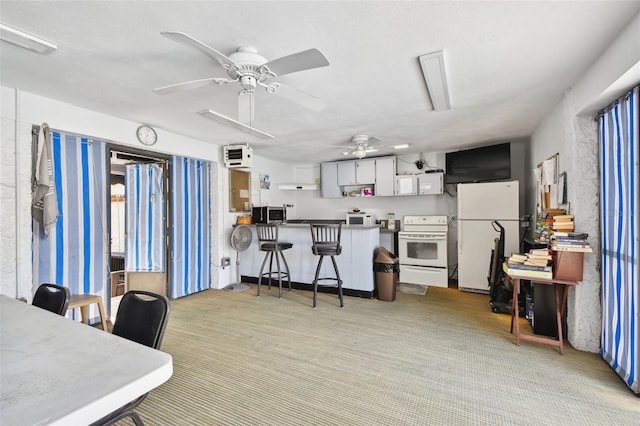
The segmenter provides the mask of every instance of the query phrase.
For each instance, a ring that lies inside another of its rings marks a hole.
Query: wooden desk
[[[568,291],[568,287],[578,285],[579,281],[552,279],[545,279],[511,275],[505,274],[505,276],[513,282],[512,314],[511,319],[511,333],[513,333],[515,319],[516,339],[516,344],[520,346],[520,340],[527,340],[540,343],[558,346],[561,354],[564,353],[563,343],[562,320],[566,307]],[[536,335],[520,334],[519,317],[518,292],[521,279],[530,281],[539,284],[546,284],[554,286],[556,314],[557,330],[557,340],[547,337]]]
[[[98,306],[102,327],[104,331],[108,331],[106,319],[106,314],[103,303],[101,297],[97,295],[87,294],[80,295],[72,295],[69,300],[68,311],[76,308],[80,308],[81,312],[82,322],[88,325],[88,305],[96,303]]]
[[[86,425],[95,421],[163,383],[172,375],[172,357],[168,354],[82,324],[0,294],[0,423],[4,425]]]

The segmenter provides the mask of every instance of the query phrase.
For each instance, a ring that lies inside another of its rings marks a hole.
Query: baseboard
[[[348,296],[372,299],[374,296],[374,291],[355,290],[343,287],[343,295]],[[313,285],[308,283],[303,283],[292,281],[291,283],[292,289],[313,291]],[[333,286],[326,286],[318,285],[318,292],[322,293],[337,294],[337,287]],[[258,284],[258,278],[256,277],[241,275],[241,281],[245,283]],[[283,288],[289,285],[283,281]],[[263,277],[263,286],[266,285]],[[273,288],[273,281],[272,286]]]

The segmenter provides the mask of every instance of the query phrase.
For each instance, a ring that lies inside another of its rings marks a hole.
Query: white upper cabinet
[[[355,161],[341,161],[337,163],[337,177],[338,185],[343,186],[356,185],[356,172]]]
[[[375,159],[375,166],[376,179],[375,196],[393,196],[394,194],[396,167],[396,157],[383,157]]]
[[[367,184],[376,184],[376,159],[367,159],[363,160],[342,161],[338,162],[338,184],[341,186],[345,186]]]
[[[326,163],[321,163],[321,189],[323,198],[342,198],[342,191],[338,184],[338,162],[330,162]]]
[[[444,180],[444,174],[441,172],[435,172],[433,173],[429,173],[417,175],[418,191],[418,195],[443,194]]]
[[[376,159],[368,159],[366,160],[355,160],[356,172],[356,184],[372,184],[376,183]]]
[[[395,191],[395,195],[417,195],[417,179],[416,175],[399,175],[395,177],[396,183]]]
[[[388,157],[382,157],[321,163],[322,198],[342,198],[345,192],[351,192],[355,188],[347,188],[354,186],[365,185],[371,189],[374,196],[394,196],[396,165],[396,156],[390,156]]]

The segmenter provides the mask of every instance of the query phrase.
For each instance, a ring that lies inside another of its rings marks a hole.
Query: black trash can
[[[394,254],[390,252],[384,247],[380,247],[376,249],[374,256],[374,264],[373,268],[375,273],[375,283],[378,299],[382,301],[394,301],[396,297],[396,290],[399,277],[399,258]]]

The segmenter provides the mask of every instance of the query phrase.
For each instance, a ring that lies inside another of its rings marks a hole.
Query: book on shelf
[[[585,238],[565,237],[555,237],[555,235],[553,239],[558,242],[576,242],[583,243],[587,242],[587,239]]]
[[[528,260],[523,263],[523,265],[530,266],[546,266],[548,265],[550,261],[548,260]]]
[[[577,239],[581,239],[585,240],[589,237],[587,233],[577,232],[570,232],[556,231],[552,234],[556,239],[559,238]]]
[[[528,258],[526,255],[517,253],[512,253],[510,257],[509,258],[509,263],[522,263],[528,259]]]
[[[553,230],[569,231],[573,231],[574,229],[574,222],[555,222],[551,225]]]
[[[549,249],[545,248],[541,249],[531,249],[529,252],[529,254],[534,256],[549,255],[550,253]]]
[[[552,279],[553,275],[552,271],[542,271],[534,270],[516,269],[510,268],[508,264],[504,262],[503,267],[504,272],[510,276],[514,277],[525,278],[529,278]]]
[[[530,253],[528,254],[527,255],[528,260],[550,260],[553,258],[552,257],[551,253],[547,254],[534,254]]]
[[[573,241],[569,242],[561,241],[557,241],[554,245],[558,247],[570,247],[583,248],[590,247],[590,245],[586,242],[579,242]]]
[[[552,250],[557,251],[578,252],[585,252],[589,253],[593,251],[590,247],[566,247],[562,246],[552,245]]]
[[[553,257],[550,252],[549,254],[529,254],[527,255],[528,259],[524,262],[532,261],[537,262],[545,262],[554,258]]]
[[[546,214],[547,216],[564,215],[566,214],[566,209],[556,208],[549,208],[546,210]]]
[[[574,217],[574,215],[554,215],[553,218],[554,223],[557,222],[572,222]]]
[[[550,265],[542,266],[532,265],[516,264],[508,263],[508,269],[519,270],[541,271],[551,272],[552,270],[552,266]]]

